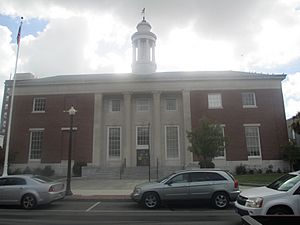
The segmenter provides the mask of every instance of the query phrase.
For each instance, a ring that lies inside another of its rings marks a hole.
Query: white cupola
[[[156,69],[155,56],[155,50],[156,36],[155,34],[151,32],[151,25],[145,20],[145,16],[143,16],[143,20],[137,25],[137,32],[134,33],[131,38],[132,40],[133,55],[132,62],[132,73],[137,74],[148,74],[155,73]]]

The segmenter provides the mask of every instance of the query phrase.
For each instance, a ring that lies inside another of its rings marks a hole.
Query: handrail
[[[122,179],[122,174],[123,174],[126,167],[126,159],[125,157],[120,167],[120,179]]]

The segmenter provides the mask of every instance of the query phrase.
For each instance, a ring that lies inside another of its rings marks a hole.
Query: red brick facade
[[[212,120],[225,125],[225,135],[228,139],[228,142],[226,146],[226,160],[231,161],[248,160],[245,136],[245,132],[243,124],[260,124],[259,130],[260,134],[261,151],[263,160],[277,160],[281,159],[281,147],[287,143],[287,132],[285,118],[284,106],[282,93],[280,89],[262,89],[258,90],[252,90],[249,92],[255,92],[257,108],[243,108],[241,93],[248,90],[224,90],[202,91],[191,91],[191,107],[192,127],[196,127],[200,118],[204,116]],[[208,109],[208,93],[220,93],[222,97],[222,109]]]
[[[70,109],[69,108],[73,105],[78,111],[74,117],[74,129],[75,127],[73,142],[73,158],[75,161],[88,162],[92,162],[93,134],[94,102],[94,94],[78,94],[74,95],[53,95],[31,96],[16,96],[15,99],[14,108],[10,149],[10,157],[12,162],[17,163],[27,163],[29,156],[30,129],[37,128],[43,128],[44,130],[43,148],[42,152],[41,163],[59,163],[63,160],[67,160],[70,122],[70,117],[68,113],[63,111]],[[33,113],[33,101],[34,97],[42,97],[46,99],[46,109],[44,113]]]

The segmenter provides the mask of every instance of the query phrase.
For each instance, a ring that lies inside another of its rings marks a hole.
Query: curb
[[[70,196],[66,196],[64,199],[64,200],[69,201],[88,200],[94,200],[111,201],[132,201],[129,195],[74,195]]]

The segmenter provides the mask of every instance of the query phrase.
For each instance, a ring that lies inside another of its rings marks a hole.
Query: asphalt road
[[[174,225],[178,224],[189,225],[199,224],[204,225],[240,225],[241,221],[240,216],[236,215],[232,207],[225,210],[215,210],[206,205],[196,205],[191,203],[181,204],[171,204],[156,210],[148,210],[131,201],[97,201],[93,200],[69,201],[64,200],[55,202],[48,206],[44,206],[30,211],[24,210],[18,207],[14,207],[0,206],[0,224],[11,225],[51,225],[61,224],[84,225],[92,224],[119,225],[137,225],[141,224],[146,225],[154,224],[169,225]]]

